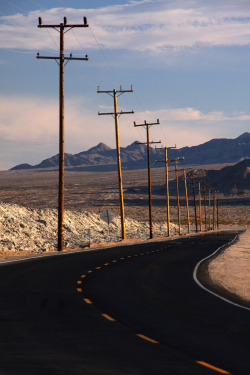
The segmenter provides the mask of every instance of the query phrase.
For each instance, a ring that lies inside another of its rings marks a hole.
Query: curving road
[[[250,371],[249,348],[249,317],[250,311],[228,303],[206,292],[196,284],[193,278],[193,270],[198,262],[224,244],[228,243],[235,237],[235,233],[222,232],[196,237],[118,247],[101,250],[44,257],[0,265],[0,375],[56,375],[105,374],[109,375],[158,374],[185,375],[225,373],[247,375]]]

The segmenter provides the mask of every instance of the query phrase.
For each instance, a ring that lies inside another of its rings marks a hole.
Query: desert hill
[[[195,181],[201,183],[201,188],[203,188],[205,182],[206,190],[211,189],[215,190],[217,193],[221,193],[227,196],[232,195],[243,195],[249,194],[250,190],[250,159],[246,159],[232,166],[227,166],[219,170],[215,170],[195,169],[191,172],[187,172],[187,181],[191,182],[191,176],[193,172]],[[176,188],[176,183],[174,179],[170,183],[170,190],[174,195]],[[184,195],[184,185],[182,176],[180,176],[180,193]],[[196,189],[198,189],[197,184],[196,185]],[[188,188],[191,189],[191,186]]]
[[[211,170],[205,171],[205,176],[200,179],[204,180],[208,188],[211,188],[218,192],[222,193],[226,195],[243,195],[250,191],[250,159],[247,159],[232,166],[228,166],[223,168],[219,170]]]
[[[213,139],[201,145],[168,150],[168,158],[171,159],[184,156],[185,160],[181,164],[198,165],[228,163],[235,163],[250,158],[250,133],[245,133],[234,139]],[[74,154],[65,153],[65,165],[66,169],[81,171],[111,171],[117,169],[116,162],[116,150],[111,148],[103,143],[99,143],[98,145],[80,153]],[[121,157],[122,169],[126,170],[141,169],[147,168],[147,150],[146,145],[133,143],[125,147],[121,147]],[[33,166],[29,164],[21,164],[12,168],[12,170],[46,168],[58,168],[59,154],[44,160],[38,164]],[[151,148],[151,165],[153,168],[163,166],[163,164],[156,161],[160,160],[164,160],[164,150]]]

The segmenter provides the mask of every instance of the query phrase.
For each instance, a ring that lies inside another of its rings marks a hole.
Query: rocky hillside
[[[42,252],[55,250],[57,246],[57,209],[35,209],[24,207],[14,204],[0,203],[0,227],[1,231],[0,246],[0,251],[20,251],[24,250],[34,252]],[[65,246],[69,248],[76,247],[83,247],[89,244],[89,242],[94,243],[117,241],[121,240],[120,217],[114,216],[109,226],[106,221],[98,214],[90,213],[86,211],[74,211],[66,210],[64,218],[64,228]],[[125,223],[127,238],[134,238],[149,239],[149,224],[136,221],[130,218],[126,218]],[[167,231],[167,222],[159,222],[155,224],[155,235],[166,235]],[[171,235],[177,234],[177,226],[171,223]],[[91,236],[89,239],[89,230]]]
[[[171,159],[184,156],[185,160],[180,164],[198,165],[228,163],[238,162],[245,159],[250,158],[250,133],[245,133],[235,139],[214,139],[201,145],[168,150],[168,158]],[[66,169],[81,171],[111,171],[117,169],[116,162],[116,150],[111,148],[103,143],[99,143],[98,145],[86,151],[81,152],[77,154],[65,154],[65,165]],[[121,149],[121,161],[123,170],[142,169],[147,168],[147,150],[146,145],[133,143]],[[14,167],[13,170],[21,169],[44,168],[58,168],[59,155],[55,155],[34,166],[27,164],[21,164]],[[156,162],[164,159],[164,150],[151,148],[151,163],[152,167],[158,167],[164,164]]]

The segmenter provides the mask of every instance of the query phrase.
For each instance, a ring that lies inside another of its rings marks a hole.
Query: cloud
[[[35,164],[46,158],[58,153],[59,116],[58,111],[58,101],[39,97],[1,96],[0,101],[0,112],[1,154],[2,164],[5,159],[6,169],[11,165],[27,162],[31,164]],[[160,125],[151,127],[150,134],[151,139],[157,141],[162,139],[162,144],[167,146],[177,144],[177,147],[191,146],[205,142],[213,138],[219,138],[236,137],[249,129],[250,115],[242,112],[227,114],[220,112],[212,112],[204,113],[197,108],[171,108],[154,111],[137,112],[133,115],[124,115],[119,118],[120,143],[123,148],[136,140],[145,141],[146,133],[144,127],[134,128],[133,121],[137,123],[154,122],[159,118]],[[98,109],[92,111],[82,97],[70,97],[65,104],[65,152],[76,153],[86,150],[102,141],[111,147],[115,148],[115,126],[113,116],[97,116]]]
[[[28,140],[32,142],[50,142],[52,138],[55,138],[57,134],[58,114],[58,104],[56,101],[48,100],[41,98],[15,96],[11,97],[2,96],[0,99],[0,110],[1,114],[0,121],[0,126],[1,138],[10,141],[15,141],[19,140],[21,142]]]
[[[2,35],[0,47],[4,48],[33,49],[31,50],[48,49],[56,50],[58,42],[58,35],[51,29],[37,29],[37,16],[42,16],[45,24],[62,22],[62,13],[73,23],[82,23],[82,16],[87,16],[91,29],[79,29],[67,34],[67,42],[72,50],[86,50],[98,48],[92,34],[92,31],[103,48],[132,50],[137,51],[149,51],[161,53],[168,49],[178,50],[182,48],[225,46],[245,46],[250,44],[250,11],[249,2],[242,0],[234,1],[228,0],[208,1],[196,0],[189,2],[183,0],[177,1],[142,1],[131,1],[126,4],[103,7],[96,9],[55,8],[47,10],[34,11],[24,15],[19,13],[12,16],[0,17],[0,31]]]
[[[164,119],[164,121],[185,122],[198,122],[201,124],[207,122],[214,121],[237,120],[243,120],[247,119],[247,115],[240,114],[236,114],[229,116],[226,115],[222,112],[215,111],[206,113],[202,113],[200,110],[193,108],[188,107],[186,108],[179,108],[165,109],[153,112],[149,111],[145,111],[146,115],[151,118],[157,116]]]

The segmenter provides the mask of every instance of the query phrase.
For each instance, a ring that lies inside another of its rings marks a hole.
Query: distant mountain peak
[[[242,134],[238,137],[235,139],[239,140],[244,141],[242,140],[246,141],[246,140],[250,141],[250,133],[248,132],[246,132]]]
[[[99,143],[99,144],[91,148],[87,151],[88,153],[99,152],[112,150],[113,149],[102,142]]]

